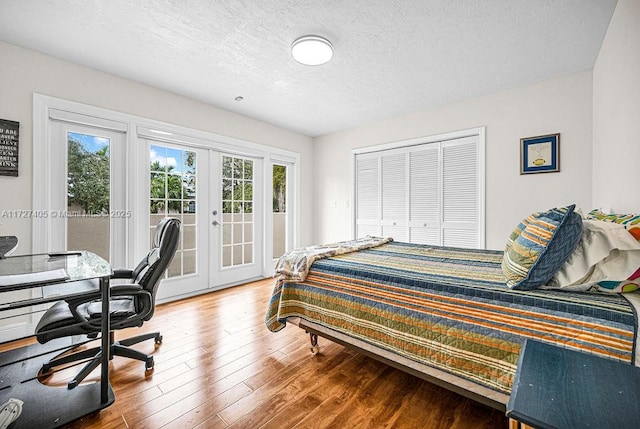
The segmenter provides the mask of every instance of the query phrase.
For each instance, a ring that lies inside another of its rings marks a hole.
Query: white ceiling
[[[62,0],[0,0],[0,40],[173,92],[311,136],[320,135],[464,99],[592,68],[596,59],[617,0]],[[288,49],[295,38],[309,33],[328,37],[336,51],[331,63],[314,67],[300,65],[293,60]],[[239,95],[245,98],[240,102],[233,100]]]

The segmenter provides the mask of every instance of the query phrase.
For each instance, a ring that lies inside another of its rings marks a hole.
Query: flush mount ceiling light
[[[308,35],[299,38],[294,41],[291,47],[291,52],[294,59],[298,62],[304,65],[320,65],[329,62],[333,55],[333,47],[330,41],[320,36],[312,35]]]

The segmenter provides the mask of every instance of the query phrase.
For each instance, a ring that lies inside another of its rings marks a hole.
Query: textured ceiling
[[[317,136],[467,98],[592,68],[596,59],[617,0],[201,0],[0,0],[0,40],[173,92],[311,136]],[[329,38],[336,51],[331,63],[314,67],[300,65],[293,60],[288,49],[295,38],[313,33]],[[245,99],[240,102],[233,100],[240,95]]]

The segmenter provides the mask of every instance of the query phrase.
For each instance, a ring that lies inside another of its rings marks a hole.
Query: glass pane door
[[[259,202],[260,193],[257,181],[261,167],[260,160],[234,155],[226,155],[210,149],[196,148],[181,144],[147,140],[149,147],[148,167],[149,171],[149,203],[148,239],[151,246],[158,221],[166,216],[179,218],[182,222],[181,239],[176,255],[168,269],[158,294],[159,299],[176,298],[211,288],[218,288],[242,282],[259,276],[261,272],[261,241],[255,239],[261,235],[261,216],[256,215],[263,204]]]
[[[165,217],[174,217],[180,219],[182,223],[181,240],[173,260],[165,274],[169,278],[197,273],[197,254],[196,237],[197,233],[196,214],[196,194],[197,156],[195,151],[152,144],[150,148],[150,230],[149,235],[150,245],[152,245],[157,223]]]
[[[175,256],[164,275],[164,279],[157,296],[159,300],[188,296],[195,292],[209,288],[209,265],[207,261],[209,246],[207,222],[208,201],[206,197],[209,193],[208,182],[208,151],[178,144],[147,140],[149,145],[148,158],[149,177],[148,204],[148,244],[152,246],[157,224],[165,217],[173,217],[181,220],[181,237]]]
[[[263,208],[261,186],[262,160],[236,155],[213,153],[212,158],[219,168],[212,181],[212,186],[218,187],[212,194],[211,201],[219,201],[219,209],[212,208],[212,241],[217,244],[218,254],[212,254],[213,261],[212,266],[219,266],[218,273],[210,280],[214,287],[247,280],[260,275],[262,259],[262,228]]]

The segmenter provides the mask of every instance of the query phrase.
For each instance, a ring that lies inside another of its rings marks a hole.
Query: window
[[[287,167],[283,165],[274,164],[272,172],[273,194],[273,207],[272,211],[273,233],[273,257],[278,258],[286,252],[287,248],[287,185]]]
[[[109,261],[110,255],[110,139],[106,137],[67,131],[67,248],[87,250],[96,254]]]
[[[443,135],[433,142],[426,138],[421,141],[413,141],[390,148],[354,154],[355,212],[354,225],[356,238],[368,235],[390,236],[399,241],[457,247],[484,247],[483,209],[484,130],[470,130],[474,133]]]

